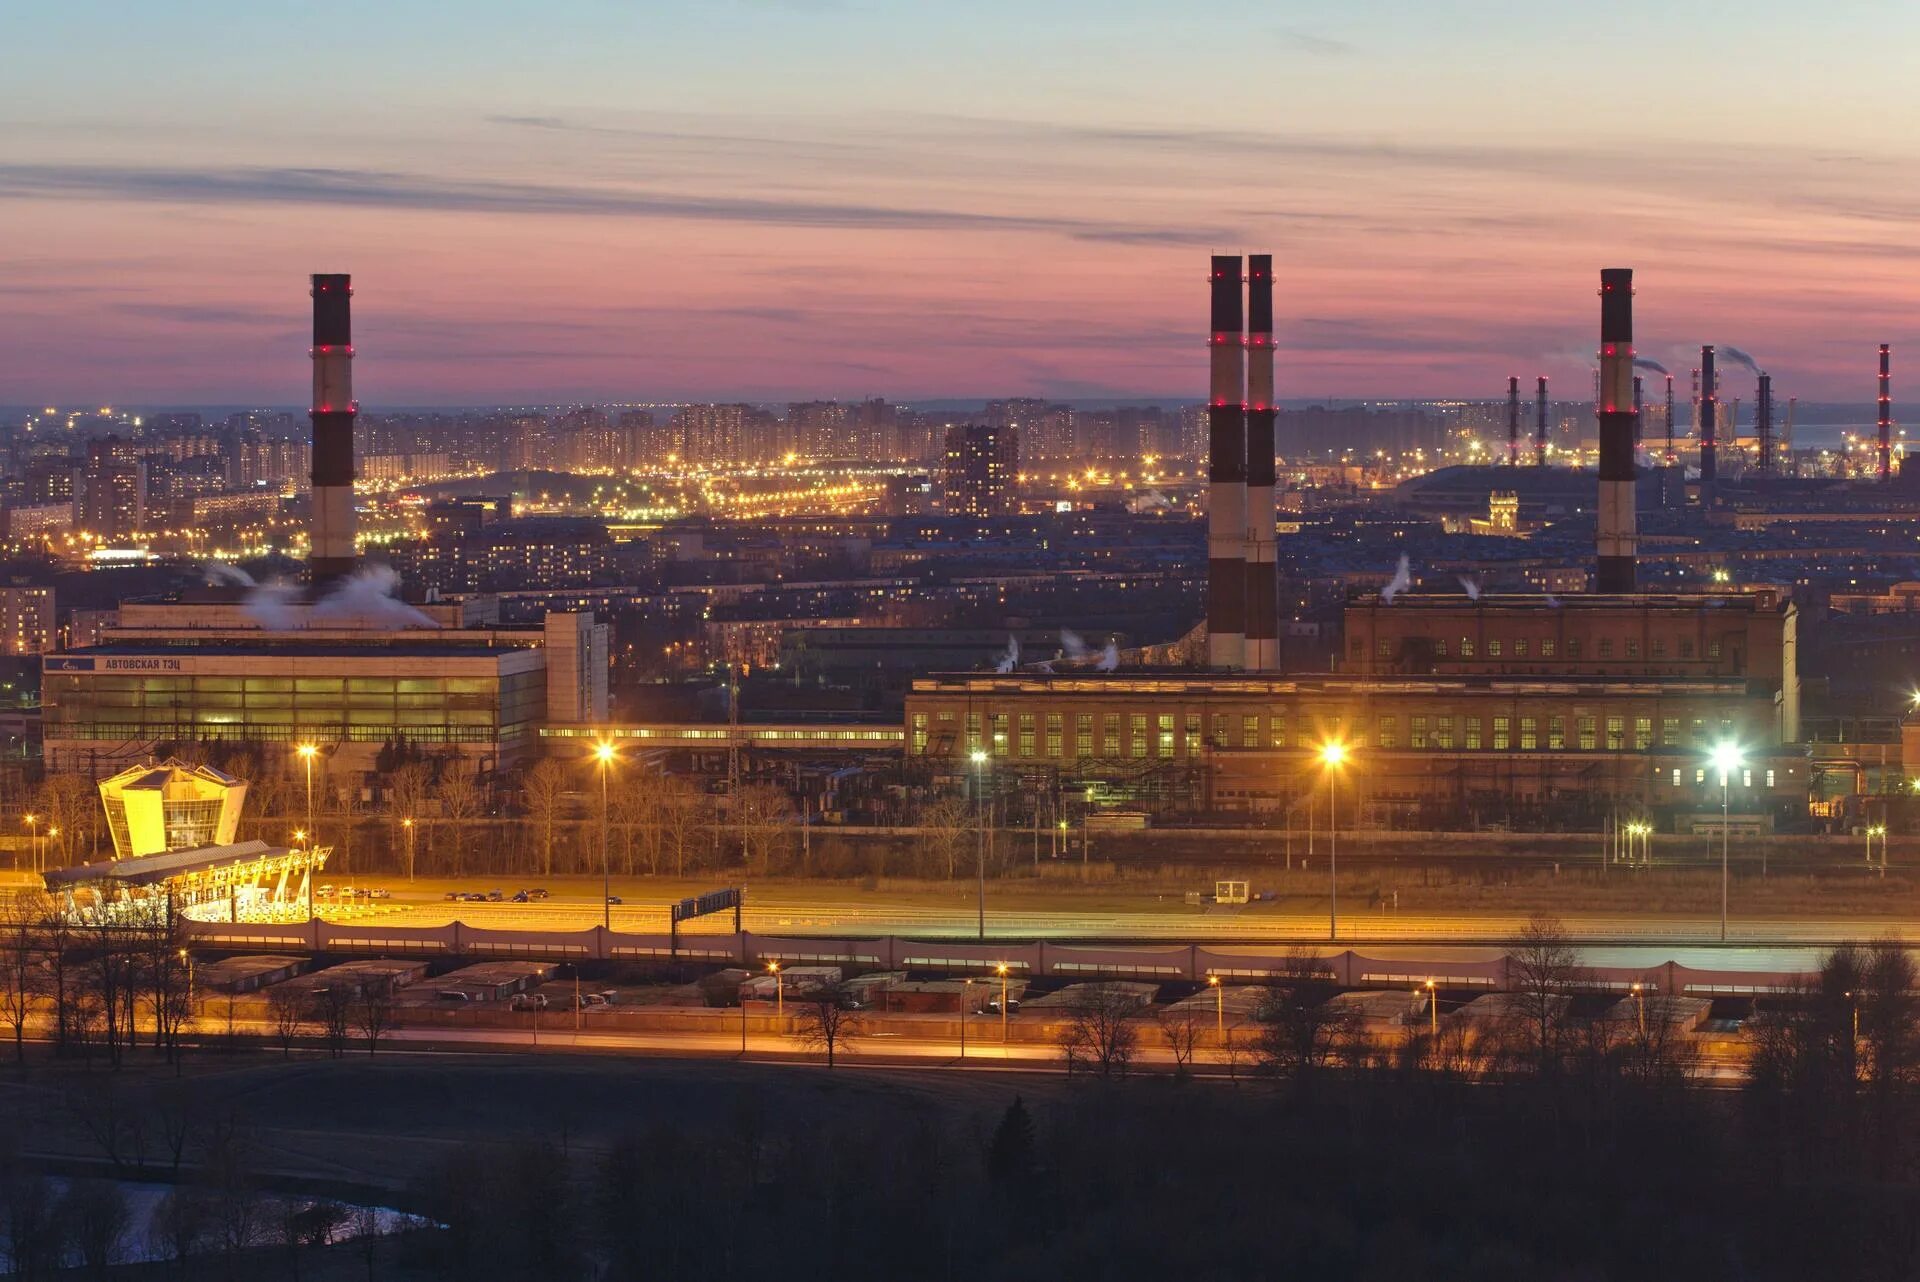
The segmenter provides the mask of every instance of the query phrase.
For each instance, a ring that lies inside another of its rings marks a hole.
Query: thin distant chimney
[[[1209,430],[1208,655],[1210,666],[1234,669],[1245,667],[1245,573],[1247,457],[1243,367],[1242,259],[1237,255],[1213,255],[1210,286],[1211,290]]]
[[[1635,481],[1637,473],[1634,451],[1638,420],[1637,381],[1633,376],[1632,269],[1612,268],[1601,271],[1600,397],[1597,408],[1599,440],[1596,590],[1602,593],[1630,593],[1636,586],[1637,529],[1635,506]]]
[[[1676,457],[1674,431],[1674,377],[1668,373],[1665,382],[1665,432],[1666,438],[1665,461],[1670,464],[1674,462]]]
[[[309,578],[316,595],[353,572],[356,565],[356,536],[353,500],[354,462],[353,432],[357,408],[352,388],[351,281],[347,274],[314,274],[310,280],[313,303],[313,387],[311,411],[311,470]]]
[[[1703,345],[1701,351],[1700,380],[1700,392],[1698,400],[1698,432],[1700,459],[1700,481],[1703,486],[1712,485],[1716,479],[1716,452],[1718,404],[1716,395],[1715,352],[1713,345]]]
[[[1890,365],[1890,346],[1884,343],[1879,345],[1877,442],[1878,452],[1878,475],[1881,482],[1890,479],[1892,421]]]
[[[1279,668],[1275,481],[1275,394],[1273,316],[1273,259],[1269,253],[1248,256],[1246,463],[1246,506],[1247,516],[1244,666],[1257,672]]]
[[[1757,463],[1759,472],[1764,475],[1772,473],[1774,465],[1773,409],[1771,379],[1770,374],[1762,373],[1757,377],[1756,398],[1756,427],[1758,448]]]
[[[1548,378],[1544,375],[1540,375],[1537,382],[1537,415],[1535,445],[1535,462],[1537,466],[1545,466],[1547,457],[1549,404],[1548,397]]]
[[[1520,381],[1517,376],[1510,376],[1508,394],[1508,425],[1509,441],[1508,462],[1510,466],[1518,465],[1521,414],[1520,401]]]
[[[1644,436],[1644,390],[1642,377],[1637,375],[1633,379],[1634,439],[1636,446],[1642,443]]]

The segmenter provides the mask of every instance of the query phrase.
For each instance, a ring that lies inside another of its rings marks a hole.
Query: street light
[[[1887,847],[1887,829],[1885,824],[1869,826],[1865,831],[1866,843],[1865,855],[1868,869],[1872,871],[1873,865],[1872,855],[1874,839],[1879,839],[1882,856],[1880,867],[1881,876],[1885,874]]]
[[[181,947],[178,951],[179,958],[185,963],[187,970],[188,988],[187,997],[188,1011],[192,1011],[195,998],[195,983],[194,960],[189,950]]]
[[[1319,756],[1327,774],[1329,795],[1328,830],[1330,885],[1330,940],[1337,940],[1337,816],[1335,808],[1335,790],[1338,771],[1349,758],[1349,750],[1343,742],[1332,740],[1321,746]]]
[[[309,742],[299,744],[296,749],[297,754],[304,764],[305,774],[305,815],[307,832],[318,832],[314,820],[313,797],[313,766],[319,750],[315,744]],[[311,888],[312,884],[311,867],[308,871],[309,901],[309,917],[312,918]]]
[[[408,882],[413,882],[415,878],[415,830],[414,821],[410,816],[402,819],[402,826],[406,836],[407,846],[408,872]]]
[[[779,961],[770,959],[767,964],[767,969],[776,979],[776,1018],[784,1020],[783,982]]]
[[[1001,1000],[1002,1028],[1002,1036],[1003,1048],[1008,1043],[1009,995],[1009,968],[1007,964],[1001,963],[996,966],[996,974],[1000,977],[1002,991]]]
[[[1216,996],[1216,1031],[1219,1042],[1224,1046],[1225,1041],[1224,1032],[1224,990],[1219,975],[1210,974],[1207,978],[1209,986],[1213,988]]]
[[[1723,742],[1713,748],[1711,756],[1712,765],[1718,770],[1722,792],[1722,880],[1720,937],[1721,943],[1727,940],[1729,860],[1728,856],[1730,825],[1730,778],[1733,771],[1742,767],[1744,759],[1738,744]]]
[[[1636,1004],[1638,1025],[1640,1036],[1644,1040],[1646,1036],[1646,1026],[1643,984],[1636,982],[1631,985],[1631,990]]]
[[[978,939],[983,942],[985,937],[984,906],[984,868],[987,831],[985,818],[982,810],[984,770],[989,760],[987,752],[981,749],[973,749],[969,756],[974,769],[976,819],[978,824],[976,845],[977,885]]]
[[[601,741],[594,747],[593,756],[599,768],[601,788],[600,825],[600,840],[603,856],[603,924],[605,929],[611,930],[610,849],[608,834],[609,795],[608,790],[610,767],[617,758],[615,746],[609,741]]]
[[[1430,1018],[1430,1039],[1437,1041],[1437,988],[1434,980],[1430,978],[1423,984],[1428,997]]]
[[[41,871],[41,853],[39,844],[38,823],[38,818],[36,814],[28,813],[22,817],[30,830],[30,857],[33,861],[35,872]]]

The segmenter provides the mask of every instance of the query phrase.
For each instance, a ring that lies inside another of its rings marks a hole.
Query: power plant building
[[[1679,830],[1705,812],[1718,822],[1723,784],[1708,758],[1719,747],[1737,745],[1743,760],[1726,780],[1728,805],[1759,823],[1804,814],[1812,779],[1800,732],[1796,607],[1778,590],[1685,595],[1635,592],[1637,475],[1632,452],[1641,402],[1631,394],[1632,284],[1624,268],[1601,274],[1601,472],[1586,475],[1586,501],[1597,509],[1597,594],[1545,595],[1369,593],[1348,602],[1337,671],[1309,673],[1253,670],[1247,570],[1272,511],[1250,512],[1246,499],[1246,420],[1238,355],[1238,258],[1212,260],[1212,503],[1209,546],[1211,669],[1039,670],[928,676],[915,681],[906,701],[907,752],[936,773],[980,771],[1088,799],[1162,809],[1276,811],[1328,793],[1322,748],[1342,744],[1348,761],[1336,788],[1342,810],[1382,823],[1440,827],[1512,819],[1548,824],[1618,808],[1660,816]],[[1517,381],[1510,383],[1510,453],[1518,455]]]
[[[308,584],[205,588],[165,602],[127,602],[82,645],[42,657],[44,751],[48,769],[101,777],[191,743],[238,743],[289,752],[303,742],[321,749],[336,776],[371,771],[383,746],[401,744],[438,755],[454,754],[479,771],[509,765],[536,746],[539,728],[605,722],[608,696],[608,629],[589,613],[550,613],[540,627],[494,627],[480,603],[412,605],[394,598],[392,573],[361,566],[354,543],[350,281],[345,275],[313,276],[312,545]]]

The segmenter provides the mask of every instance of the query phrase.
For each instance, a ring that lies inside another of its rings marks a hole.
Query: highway
[[[1276,903],[1195,906],[1174,895],[1135,890],[1005,888],[988,883],[986,938],[1011,941],[1116,940],[1215,943],[1330,942],[1325,900],[1309,908],[1301,895]],[[416,884],[377,878],[360,884],[386,887],[392,898],[315,906],[328,921],[442,928],[455,921],[473,927],[556,931],[589,929],[608,917],[616,931],[665,933],[670,903],[700,888],[693,884],[615,880],[619,906],[602,907],[597,881],[552,878],[552,898],[525,904],[447,901],[443,883]],[[971,890],[872,891],[813,883],[749,886],[742,924],[758,935],[976,939],[979,910]],[[1512,908],[1374,908],[1358,901],[1340,914],[1340,944],[1505,943],[1523,930],[1530,913]],[[1728,944],[1817,947],[1887,935],[1920,940],[1920,915],[1909,912],[1864,913],[1848,902],[1824,911],[1743,916],[1737,893],[1727,929]],[[1573,940],[1598,944],[1718,945],[1721,937],[1717,911],[1637,911],[1611,906],[1557,914]],[[683,937],[732,932],[731,912],[682,923]]]

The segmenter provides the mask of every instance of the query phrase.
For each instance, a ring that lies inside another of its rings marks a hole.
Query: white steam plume
[[[394,596],[399,583],[398,574],[387,566],[372,566],[363,569],[335,585],[310,613],[314,621],[349,619],[369,622],[392,629],[421,628],[438,628],[440,624],[424,613]]]
[[[1116,643],[1108,642],[1095,665],[1097,671],[1108,672],[1116,670],[1119,665],[1119,656]]]
[[[1065,656],[1069,660],[1080,661],[1091,657],[1093,652],[1082,637],[1072,630],[1062,628],[1060,632],[1060,643]]]
[[[1409,555],[1402,553],[1396,571],[1392,579],[1381,589],[1380,596],[1384,603],[1391,604],[1395,596],[1409,588],[1411,583]]]
[[[1020,664],[1020,646],[1017,636],[1010,634],[1008,638],[1008,648],[1000,657],[996,664],[995,672],[1003,674],[1010,673]]]

